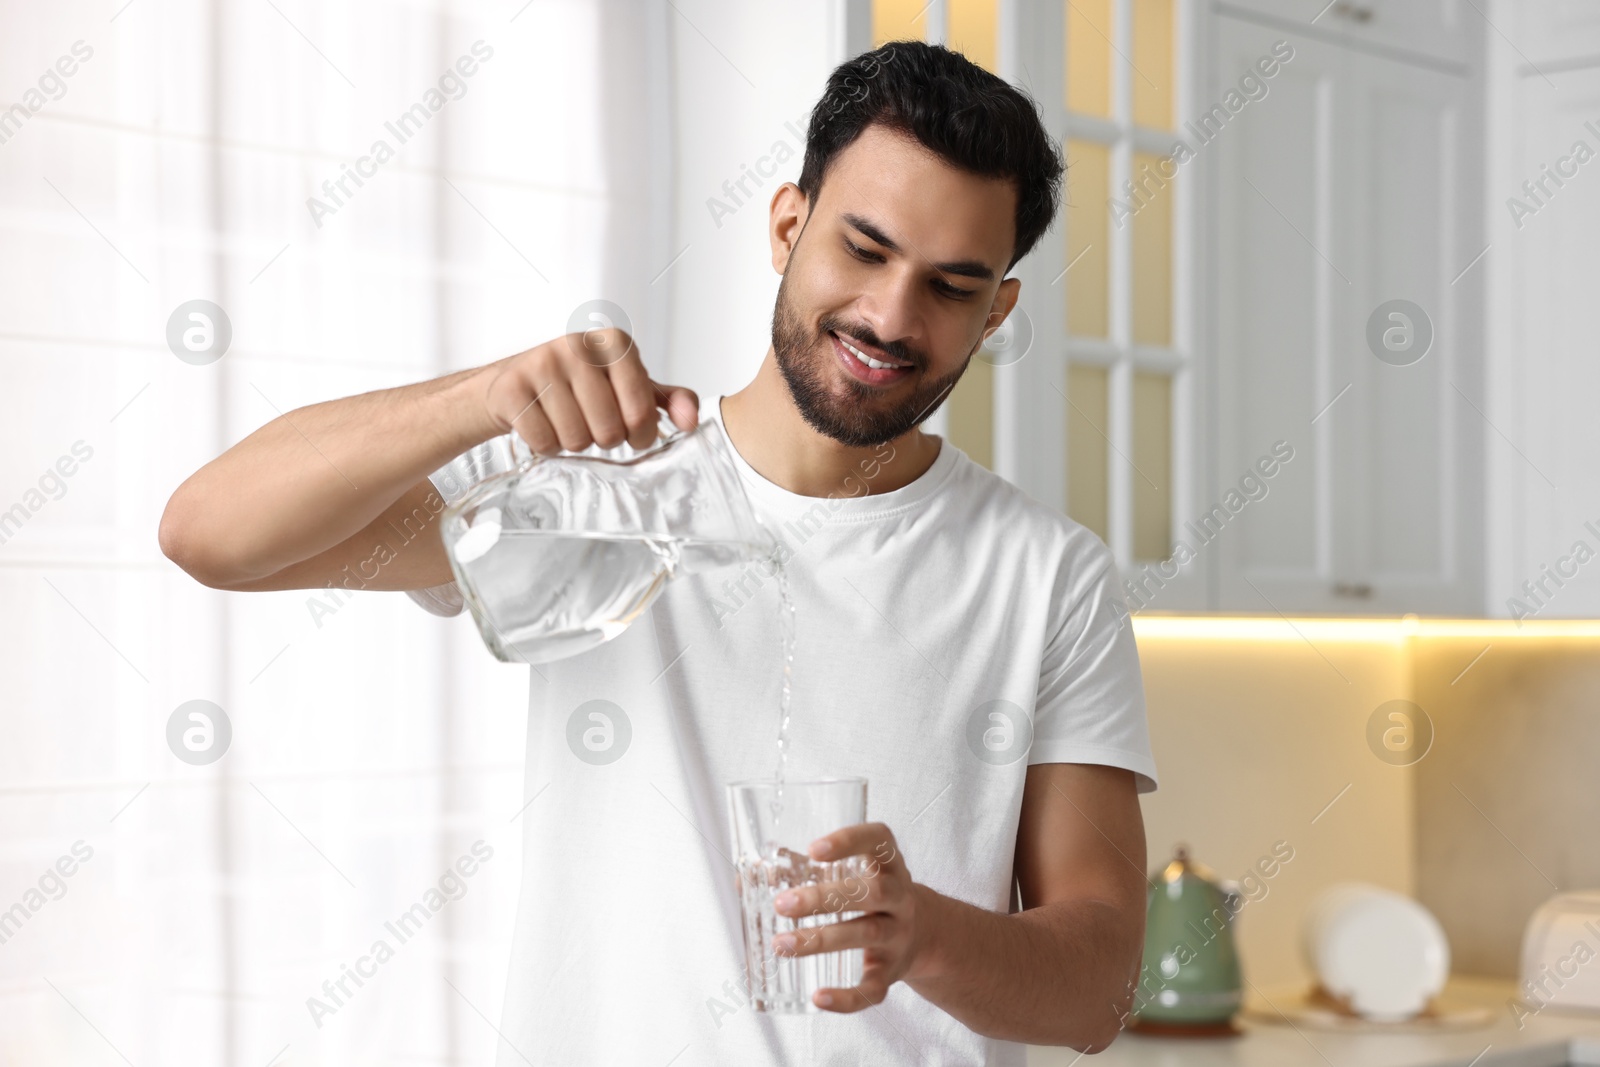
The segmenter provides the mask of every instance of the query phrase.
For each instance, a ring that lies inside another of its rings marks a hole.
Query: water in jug
[[[538,664],[578,654],[616,636],[645,611],[671,579],[733,564],[776,560],[777,542],[756,517],[735,465],[733,447],[719,421],[707,420],[685,433],[663,418],[660,439],[642,450],[623,445],[541,457],[518,447],[524,457],[515,469],[485,479],[443,512],[441,534],[457,583],[488,648],[502,661]]]

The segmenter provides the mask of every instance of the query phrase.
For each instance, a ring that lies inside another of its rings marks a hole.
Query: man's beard
[[[893,356],[921,368],[927,365],[926,355],[914,354],[899,343],[883,344],[865,324],[853,324],[829,315],[820,320],[818,333],[812,336],[786,297],[787,274],[780,282],[772,323],[772,342],[778,367],[803,418],[814,430],[849,447],[871,447],[897,438],[911,430],[938,409],[966,369],[967,361],[945,378],[919,382],[908,396],[888,410],[878,410],[881,391],[846,376],[847,398],[839,400],[830,390],[827,365],[835,360],[832,344],[825,335],[830,331],[874,345]]]

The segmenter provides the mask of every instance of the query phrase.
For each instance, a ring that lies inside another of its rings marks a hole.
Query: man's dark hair
[[[1055,218],[1064,166],[1061,155],[1045,130],[1035,103],[1027,94],[945,46],[894,40],[841,64],[831,73],[825,91],[810,114],[804,162],[798,185],[813,206],[830,162],[874,123],[907,134],[954,167],[980,176],[1011,179],[1017,191],[1014,252],[1007,270],[1030,251]]]

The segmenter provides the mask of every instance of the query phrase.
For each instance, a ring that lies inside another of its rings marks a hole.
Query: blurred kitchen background
[[[1262,991],[1310,981],[1298,944],[1307,904],[1329,884],[1358,879],[1416,897],[1445,927],[1456,975],[1513,985],[1527,919],[1555,892],[1600,888],[1600,621],[1600,428],[1592,305],[1600,273],[1600,5],[1569,0],[518,0],[471,4],[363,0],[4,0],[0,24],[0,675],[8,680],[0,761],[0,909],[24,910],[0,931],[0,1061],[20,1063],[491,1063],[519,874],[526,671],[492,660],[468,622],[427,616],[400,594],[225,594],[200,587],[160,556],[155,531],[165,500],[186,475],[268,420],[301,405],[485,363],[565,332],[586,300],[618,304],[658,378],[714,394],[743,386],[765,353],[777,280],[768,263],[765,206],[780,182],[798,177],[807,115],[833,65],[890,38],[942,41],[1032,93],[1067,153],[1066,205],[1055,229],[1023,264],[1021,305],[932,422],[955,446],[1104,537],[1122,568],[1141,651],[1162,790],[1144,799],[1153,872],[1180,841],[1222,877],[1243,877],[1282,841],[1294,850],[1236,920],[1245,978]],[[494,850],[460,897],[320,1027],[304,1006],[478,840]],[[232,729],[221,759],[191,766],[168,743],[169,719],[189,700],[214,702]],[[662,1034],[663,1064],[683,1042]]]

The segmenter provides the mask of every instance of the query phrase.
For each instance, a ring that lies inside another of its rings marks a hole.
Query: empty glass
[[[783,781],[781,803],[777,803],[777,780],[736,782],[726,786],[734,859],[737,864],[750,1002],[756,1011],[782,1013],[819,1013],[811,995],[822,988],[850,988],[861,982],[864,950],[859,948],[796,957],[774,955],[771,940],[780,933],[806,930],[858,917],[863,912],[842,910],[864,893],[871,857],[855,856],[832,862],[812,861],[806,853],[812,840],[866,821],[866,779],[858,777],[808,781]],[[787,889],[828,882],[845,882],[835,911],[794,919],[777,913],[772,905],[775,897]]]
[[[624,445],[542,457],[518,448],[523,459],[516,469],[485,479],[443,512],[441,534],[457,583],[487,646],[500,660],[537,664],[578,654],[618,635],[651,604],[667,581],[680,575],[771,558],[778,545],[756,518],[734,463],[732,446],[718,420],[707,420],[685,433],[662,417],[662,439],[640,451]]]

